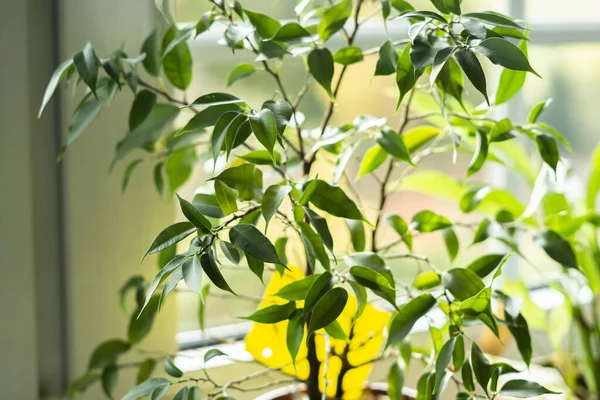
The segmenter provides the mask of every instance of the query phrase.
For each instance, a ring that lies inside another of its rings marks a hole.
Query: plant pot
[[[255,398],[255,400],[306,400],[307,398],[306,392],[307,388],[305,384],[296,384],[277,389],[261,395]],[[378,382],[373,382],[367,384],[364,390],[361,400],[388,399],[387,394],[388,383]],[[416,391],[409,388],[403,388],[403,400],[414,400],[416,397]]]

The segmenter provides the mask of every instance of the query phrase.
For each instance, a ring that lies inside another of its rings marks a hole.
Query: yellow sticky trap
[[[368,303],[360,318],[352,325],[357,303],[356,297],[350,293],[347,304],[338,320],[346,335],[351,336],[350,342],[329,338],[331,352],[328,358],[327,379],[327,387],[326,392],[328,397],[336,397],[337,385],[342,363],[342,357],[346,357],[350,364],[357,367],[352,368],[347,372],[342,381],[345,400],[360,399],[364,385],[370,374],[372,365],[369,361],[377,357],[385,339],[383,334],[391,316],[389,312],[379,310]],[[309,375],[309,366],[307,358],[306,336],[304,338],[296,359],[296,368],[292,365],[292,361],[287,349],[286,340],[287,320],[276,324],[266,324],[254,323],[245,339],[246,349],[257,361],[267,366],[277,368],[283,367],[282,372],[306,381]],[[304,277],[303,271],[296,267],[290,267],[290,271],[286,271],[282,278],[274,273],[267,286],[259,309],[275,304],[284,304],[288,301],[272,295],[288,284]],[[316,340],[317,356],[320,362],[319,385],[322,392],[325,387],[323,376],[326,344],[324,329],[316,332]],[[297,302],[297,307],[302,307],[302,302]]]

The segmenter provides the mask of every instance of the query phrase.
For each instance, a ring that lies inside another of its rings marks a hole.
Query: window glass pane
[[[573,0],[566,2],[563,0],[526,0],[526,19],[528,23],[549,23],[588,22],[596,22],[600,21],[600,2],[596,0]],[[525,1],[523,0],[515,0],[518,1]]]

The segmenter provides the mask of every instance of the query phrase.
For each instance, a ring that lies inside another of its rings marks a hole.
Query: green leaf
[[[491,294],[491,288],[486,287],[474,296],[467,299],[460,304],[459,311],[464,314],[468,316],[479,316],[479,314],[484,313],[488,310],[490,306]]]
[[[324,328],[326,332],[331,338],[344,341],[349,343],[349,339],[348,336],[344,331],[342,327],[339,322],[335,321],[334,321],[328,325]]]
[[[434,271],[427,271],[421,273],[417,275],[412,285],[417,289],[421,290],[425,290],[433,288],[440,285],[441,281],[440,276]]]
[[[220,105],[231,104],[242,104],[245,102],[239,98],[228,93],[218,92],[214,92],[207,94],[203,95],[195,99],[188,107],[194,106],[198,106],[207,107]]]
[[[385,262],[380,256],[375,253],[371,252],[361,252],[357,253],[354,253],[344,257],[344,261],[348,267],[359,266],[367,267],[372,269],[378,272],[385,277],[388,281],[391,287],[395,288],[395,281],[389,267],[385,263]]]
[[[146,56],[142,62],[145,69],[151,76],[156,77],[160,76],[160,71],[161,59],[160,48],[159,35],[157,30],[155,29],[145,40],[140,51],[146,55]]]
[[[357,179],[372,172],[384,163],[387,158],[388,154],[380,145],[377,144],[372,147],[366,152],[360,165],[359,171],[357,175]]]
[[[332,101],[335,100],[333,91],[332,90],[332,81],[334,74],[334,60],[331,53],[328,49],[324,48],[322,49],[316,49],[312,50],[308,57],[308,64],[309,72],[313,77],[326,91]],[[348,0],[344,0],[345,3]]]
[[[147,305],[141,310],[139,309],[132,314],[128,328],[128,341],[132,344],[138,343],[151,331],[155,316],[159,308],[161,297],[156,295],[151,297],[151,298]]]
[[[445,4],[449,11],[457,15],[461,14],[460,0],[443,0]]]
[[[569,242],[557,233],[551,230],[543,230],[536,233],[533,238],[535,244],[543,248],[550,258],[559,263],[565,267],[577,269],[577,259],[573,250]]]
[[[442,390],[440,386],[446,374],[446,369],[451,360],[455,345],[456,341],[456,338],[450,338],[442,347],[438,355],[436,360],[435,371],[435,383],[433,389],[434,393],[440,393]]]
[[[220,153],[223,149],[223,145],[226,140],[227,133],[230,132],[230,126],[235,125],[235,131],[240,126],[242,122],[246,120],[245,116],[236,111],[231,111],[221,115],[215,124],[211,138],[211,146],[213,158],[213,166],[215,166]],[[226,148],[230,149],[232,148],[229,144]]]
[[[500,394],[507,397],[526,398],[544,395],[547,394],[560,394],[560,392],[552,391],[542,386],[535,382],[519,379],[514,379],[516,380],[511,380],[505,383],[501,389]]]
[[[203,277],[202,272],[203,270],[200,261],[199,257],[194,256],[185,260],[182,266],[182,272],[183,278],[185,282],[189,289],[202,296],[202,283]]]
[[[304,309],[304,313],[306,314],[312,311],[319,299],[332,288],[335,282],[332,275],[329,271],[325,271],[323,274],[319,275],[317,279],[313,282],[308,291],[305,298]]]
[[[491,375],[491,368],[489,360],[484,356],[479,347],[476,343],[472,343],[471,354],[471,361],[472,367],[475,377],[482,388],[487,395],[488,392],[488,385]]]
[[[412,251],[412,235],[409,231],[409,228],[406,222],[399,216],[395,214],[389,214],[385,216],[385,222],[396,231],[396,232],[406,244],[410,251]]]
[[[333,256],[333,239],[327,223],[326,219],[322,217],[313,211],[306,207],[305,212],[308,217],[310,222],[317,232],[323,243],[327,247]]]
[[[200,213],[200,212],[193,204],[182,198],[177,195],[179,202],[181,210],[185,217],[197,228],[205,232],[210,232],[212,228],[212,225],[208,219]]]
[[[214,125],[224,113],[232,111],[240,112],[240,106],[236,103],[229,104],[225,104],[207,107],[207,108],[199,112],[192,118],[188,122],[181,130],[177,132],[176,136],[189,132],[197,131]]]
[[[228,215],[238,211],[236,199],[237,195],[235,190],[231,188],[220,180],[216,180],[214,188],[215,188],[215,194],[220,208],[223,212],[223,214]]]
[[[169,82],[178,89],[185,90],[189,87],[192,79],[192,62],[193,62],[190,50],[186,42],[181,42],[174,47],[171,51],[164,55],[162,63],[164,73]],[[163,41],[163,48],[166,48],[171,41],[175,40],[180,33],[175,28],[171,28],[167,33]]]
[[[324,12],[318,27],[318,33],[324,43],[334,34],[342,29],[345,23],[352,13],[352,0],[342,0],[341,2],[329,8]]]
[[[216,195],[200,193],[196,193],[194,197],[192,203],[202,214],[212,218],[221,218],[225,216],[221,209],[217,200]]]
[[[466,267],[473,272],[478,276],[483,279],[484,278],[503,265],[507,258],[507,254],[487,254],[475,260]]]
[[[301,43],[308,43],[312,42],[312,34],[306,29],[301,25],[295,22],[288,22],[279,28],[275,35],[270,40],[292,44]]]
[[[163,367],[166,373],[171,376],[177,378],[179,378],[183,376],[183,372],[179,369],[169,357],[166,357],[163,362]]]
[[[241,318],[246,319],[256,322],[264,324],[272,324],[280,322],[289,319],[296,308],[295,302],[291,301],[283,305],[273,305],[260,309],[251,315],[246,317]]]
[[[261,283],[265,284],[264,283],[263,277],[264,273],[264,262],[257,260],[252,257],[246,254],[246,258],[249,269],[260,279]]]
[[[239,166],[229,168],[223,171],[223,172],[213,179],[222,181],[238,191],[240,200],[260,199],[262,196],[262,172],[253,165],[251,164],[244,164]]]
[[[455,52],[455,57],[461,67],[469,80],[473,85],[484,97],[488,105],[490,104],[487,92],[487,85],[484,71],[479,61],[473,52],[467,49],[462,49]]]
[[[187,386],[184,386],[175,396],[173,399],[174,400],[188,400],[189,392],[189,390]]]
[[[295,366],[296,357],[300,348],[304,335],[304,328],[305,322],[303,314],[298,310],[296,310],[289,319],[286,335],[286,343],[288,351],[292,359],[292,362]]]
[[[391,41],[387,40],[384,44],[380,46],[378,54],[380,54],[376,65],[375,76],[384,75],[388,75],[393,74],[396,70],[399,58],[398,52],[395,49]]]
[[[145,160],[141,159],[137,159],[128,164],[128,165],[125,171],[123,180],[121,188],[123,193],[125,192],[133,174],[137,166]]]
[[[151,396],[151,400],[159,400],[163,398],[167,393],[170,388],[171,383],[167,383],[160,386],[154,389]]]
[[[236,295],[225,280],[217,266],[214,254],[211,250],[207,253],[200,255],[200,262],[203,269],[206,274],[213,284],[222,290],[227,291],[235,295]]]
[[[50,79],[46,89],[44,95],[38,114],[38,118],[40,118],[46,105],[47,105],[58,86],[65,77],[69,76],[73,69],[73,59],[69,59],[60,64],[57,68],[53,73]],[[362,57],[362,51],[361,54]]]
[[[103,369],[101,378],[101,382],[103,391],[108,398],[112,399],[113,395],[114,389],[117,383],[119,374],[119,370],[117,366],[112,365]]]
[[[251,24],[255,27],[257,32],[261,37],[265,39],[269,39],[273,37],[277,32],[281,26],[279,22],[275,19],[267,15],[255,12],[252,12],[248,10],[244,10]]]
[[[506,324],[515,340],[519,351],[525,363],[529,366],[531,361],[532,355],[531,338],[527,321],[520,312],[515,317],[505,309],[505,316]]]
[[[300,301],[305,299],[310,288],[320,275],[312,275],[293,282],[283,287],[276,293],[274,295],[290,301]]]
[[[390,326],[388,339],[385,347],[394,346],[405,340],[404,339],[410,332],[415,323],[429,311],[436,303],[435,297],[428,293],[424,293],[412,299],[398,310],[392,319]]]
[[[297,222],[300,227],[302,235],[308,240],[313,251],[316,257],[325,269],[326,270],[331,270],[330,261],[325,249],[323,242],[318,234],[312,229],[310,225],[304,222]]]
[[[337,51],[333,56],[334,61],[339,64],[344,65],[349,65],[354,64],[360,62],[364,60],[364,56],[361,48],[356,46],[348,46],[350,47],[345,47]]]
[[[361,285],[353,281],[348,281],[348,282],[355,294],[357,301],[357,306],[355,314],[352,321],[356,321],[362,315],[367,304],[368,296],[365,288]]]
[[[364,226],[362,221],[346,219],[345,218],[345,222],[349,230],[352,244],[353,248],[356,252],[361,252],[365,250],[366,242],[366,236]]]
[[[456,298],[461,301],[464,301],[476,295],[485,288],[485,284],[477,274],[469,269],[461,268],[455,268],[445,272],[442,276],[442,285]]]
[[[359,266],[352,266],[349,272],[353,280],[359,284],[372,290],[377,295],[389,302],[392,306],[396,307],[396,297],[395,290],[384,276],[375,270],[367,267]]]
[[[188,400],[200,400],[201,396],[200,387],[198,386],[194,386],[189,389]]]
[[[230,229],[229,234],[230,241],[233,245],[252,257],[258,260],[268,263],[278,264],[282,265],[281,261],[280,261],[273,245],[257,228],[252,225],[246,224],[240,224]]]
[[[587,193],[586,204],[587,208],[591,210],[595,210],[595,205],[597,196],[600,190],[600,145],[596,145],[596,146],[592,153],[591,160],[591,169],[587,186]]]
[[[435,12],[429,11],[412,11],[401,14],[400,17],[405,18],[412,18],[420,20],[423,20],[428,18],[447,24],[448,22],[443,16]],[[443,5],[443,0],[439,0],[440,1]]]
[[[376,138],[378,144],[386,151],[391,155],[396,158],[400,160],[405,161],[412,165],[413,164],[407,149],[400,135],[394,131],[386,128],[381,130],[378,134]]]
[[[531,125],[532,124],[536,123],[542,113],[545,109],[549,107],[553,100],[554,99],[550,98],[546,100],[546,101],[538,103],[533,107],[528,116],[528,121]]]
[[[475,49],[478,53],[488,58],[493,63],[512,70],[531,72],[539,77],[540,76],[531,66],[526,56],[519,48],[506,39],[493,37],[488,39],[483,40]]]
[[[156,363],[157,362],[153,359],[149,358],[143,361],[140,366],[138,372],[136,380],[136,384],[138,385],[143,382],[150,378],[154,369],[155,369]]]
[[[495,105],[499,105],[504,103],[511,99],[516,93],[518,93],[523,86],[526,78],[526,72],[522,71],[517,71],[509,69],[504,69],[501,74],[497,92],[495,98]],[[527,40],[523,39],[518,46],[519,50],[527,57],[528,53],[527,44]]]
[[[427,233],[447,228],[452,226],[452,223],[446,218],[429,210],[423,210],[413,216],[410,226],[410,228],[416,230],[420,232]]]
[[[396,81],[399,92],[399,97],[396,108],[397,111],[403,99],[408,92],[413,89],[416,83],[417,77],[415,70],[410,57],[412,47],[409,43],[405,48],[400,56],[397,66],[396,73]]]
[[[485,134],[479,131],[476,131],[476,146],[475,151],[471,160],[468,167],[467,176],[471,176],[480,170],[484,164],[487,158],[488,154],[488,140]]]
[[[301,206],[306,206],[310,200],[317,188],[319,184],[319,180],[313,180],[311,181],[310,181],[304,186],[302,194],[300,200],[298,200],[298,204]]]
[[[400,366],[401,361],[395,361],[390,364],[388,372],[388,395],[390,400],[400,400],[405,399],[403,395],[402,390],[404,383],[404,365]]]
[[[221,240],[219,243],[221,250],[227,259],[234,264],[239,264],[241,257],[240,251],[230,243],[226,241]]]
[[[435,56],[433,61],[432,68],[430,75],[430,87],[433,87],[440,73],[456,49],[456,47],[447,47],[438,51]]]
[[[476,244],[480,243],[484,241],[490,237],[490,232],[491,222],[488,218],[484,218],[480,223],[475,231],[472,244]]]
[[[215,348],[208,350],[205,354],[203,359],[205,364],[207,363],[214,358],[222,356],[226,357],[230,357],[227,354],[220,350]]]
[[[139,384],[126,394],[121,400],[136,400],[141,397],[151,396],[156,389],[160,389],[165,387],[169,387],[170,383],[167,379],[163,378],[152,378]]]
[[[193,167],[197,157],[194,149],[186,149],[188,150],[175,152],[169,156],[165,164],[165,170],[169,186],[170,193],[175,193],[176,190],[186,182],[191,175]]]
[[[463,14],[462,17],[476,20],[484,23],[488,25],[503,27],[512,28],[519,28],[523,29],[520,25],[516,24],[512,19],[504,15],[495,12],[489,11],[484,12],[478,12]]]
[[[293,113],[293,110],[290,104],[285,101],[276,101],[270,100],[263,103],[262,109],[266,109],[270,110],[273,114],[275,118],[278,132],[283,134],[287,125],[292,117]]]
[[[461,377],[466,390],[470,390],[468,391],[473,392],[475,391],[475,387],[473,379],[472,369],[469,358],[464,363],[461,369]]]
[[[88,365],[88,369],[101,369],[114,364],[120,355],[128,351],[132,347],[129,343],[119,339],[112,339],[104,342],[97,346],[93,351]]]
[[[458,238],[456,234],[452,228],[446,228],[442,230],[442,233],[447,250],[452,263],[454,261],[458,253],[459,249],[459,243]]]
[[[455,337],[455,343],[454,348],[452,353],[453,365],[455,371],[458,371],[463,365],[465,361],[465,348],[464,337],[460,334]]]
[[[250,152],[243,155],[239,155],[238,157],[244,160],[254,164],[261,165],[273,165],[273,160],[270,155],[268,151],[264,150],[256,150]],[[281,165],[281,154],[275,151],[273,153],[276,165]]]
[[[268,109],[263,109],[255,115],[252,115],[248,117],[253,132],[260,143],[264,146],[271,156],[274,164],[276,162],[273,153],[274,147],[277,140],[278,131],[275,117],[272,111]]]
[[[344,288],[336,287],[327,292],[319,299],[314,307],[310,320],[307,336],[316,331],[330,324],[335,321],[344,309],[348,299],[348,293]]]
[[[540,154],[545,163],[551,167],[554,172],[560,159],[560,155],[556,141],[551,136],[544,134],[536,135],[535,140]]]
[[[129,128],[131,132],[140,125],[149,115],[156,103],[157,98],[156,94],[147,90],[142,90],[137,94],[135,99],[132,105],[129,116]]]
[[[256,67],[252,64],[246,63],[242,63],[233,68],[229,73],[227,79],[227,87],[229,87],[238,81],[249,76],[250,76],[256,72]]]
[[[338,217],[356,220],[365,220],[362,214],[359,210],[356,205],[345,193],[340,187],[330,185],[326,182],[318,179],[312,182],[306,187],[305,192],[308,192],[309,187],[314,184],[314,190],[309,200],[313,205],[321,210]],[[299,203],[302,204],[302,198]]]
[[[292,190],[291,186],[287,185],[273,185],[268,187],[264,194],[262,204],[262,213],[266,223],[265,228],[265,232],[267,229],[270,221],[277,212],[282,203],[285,198]]]
[[[82,51],[77,52],[73,57],[73,63],[77,72],[82,80],[90,89],[96,97],[96,88],[98,77],[98,59],[91,44],[87,42]]]

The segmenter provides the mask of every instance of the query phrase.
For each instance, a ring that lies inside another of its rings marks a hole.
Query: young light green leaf
[[[322,49],[316,49],[312,50],[308,57],[308,65],[309,71],[312,76],[326,91],[332,101],[335,100],[333,91],[332,90],[332,81],[334,73],[334,60],[331,53],[328,49],[324,48]],[[348,0],[344,0],[345,3]]]
[[[333,56],[334,61],[339,64],[344,65],[349,65],[363,61],[364,57],[363,52],[361,48],[356,46],[351,46],[340,49]]]
[[[374,76],[384,75],[388,75],[393,74],[396,70],[399,58],[398,52],[395,49],[391,41],[387,40],[383,45],[381,45],[378,52],[379,56],[376,66],[375,72]]]
[[[291,186],[287,185],[273,185],[268,187],[264,194],[262,204],[262,213],[266,223],[265,228],[265,232],[266,232],[270,221],[277,212],[282,203],[285,198],[292,190]]]
[[[179,201],[180,207],[185,217],[197,228],[205,232],[210,232],[212,228],[212,225],[208,219],[200,213],[200,212],[193,204],[182,198],[177,195]]]
[[[389,226],[393,228],[406,244],[410,251],[412,251],[412,235],[409,231],[409,228],[406,222],[399,216],[395,214],[389,214],[385,216],[385,221]]]
[[[476,89],[483,95],[488,105],[490,104],[487,92],[487,85],[484,71],[479,61],[473,52],[467,49],[457,50],[455,54],[456,59],[468,78]]]
[[[587,185],[587,193],[586,204],[587,208],[591,210],[595,210],[596,199],[600,190],[600,144],[595,147],[592,153],[591,160],[591,169],[590,174]]]
[[[227,87],[229,87],[238,81],[249,76],[250,76],[256,72],[256,67],[252,64],[247,63],[243,63],[238,65],[233,69],[229,73],[227,79]]]
[[[404,363],[400,360],[391,363],[388,372],[388,395],[390,400],[401,400],[404,398],[402,390],[404,383]]]
[[[177,378],[179,378],[183,376],[183,372],[179,369],[169,357],[166,357],[163,362],[163,367],[166,373],[171,376]]]
[[[227,291],[235,295],[236,295],[225,280],[217,266],[213,252],[209,251],[208,253],[203,254],[200,258],[200,262],[203,269],[206,274],[213,284],[222,290]]]
[[[345,308],[348,298],[348,292],[343,288],[337,287],[330,290],[319,299],[314,307],[310,321],[308,331],[308,337],[314,332],[336,321],[339,316]]]
[[[549,107],[553,100],[551,97],[543,102],[538,103],[533,107],[528,116],[528,121],[531,125],[532,124],[536,123],[543,111]]]
[[[189,289],[202,296],[202,286],[203,270],[198,256],[194,255],[183,262],[182,267],[182,275],[185,282]]]
[[[469,177],[479,171],[484,164],[487,158],[488,154],[488,141],[487,136],[483,133],[477,130],[476,135],[476,146],[475,151],[471,160],[468,167],[467,176]]]
[[[405,161],[412,165],[412,161],[408,151],[400,135],[394,131],[390,129],[384,128],[378,134],[376,138],[378,144],[387,152],[392,156],[400,160]]]
[[[412,299],[398,310],[392,319],[390,326],[388,339],[385,348],[399,344],[410,332],[415,323],[429,311],[436,303],[435,297],[428,293],[424,293]]]
[[[73,57],[73,63],[77,72],[83,81],[90,89],[96,97],[96,86],[98,78],[98,59],[91,44],[87,42],[82,51],[77,52]]]
[[[429,210],[423,210],[414,215],[409,228],[416,230],[420,232],[427,233],[447,228],[452,226],[452,223],[446,218]]]
[[[421,290],[425,290],[433,288],[441,284],[441,280],[439,275],[434,271],[426,271],[417,275],[412,285],[417,289]]]
[[[142,258],[142,260],[148,255],[158,252],[170,247],[189,236],[197,230],[191,222],[179,222],[168,227],[158,234]]]
[[[454,261],[458,253],[459,249],[459,243],[458,238],[456,234],[452,228],[446,228],[442,230],[442,233],[447,250],[452,263]]]
[[[330,185],[326,182],[318,179],[313,181],[306,187],[305,192],[310,188],[314,190],[309,200],[312,204],[321,210],[338,217],[356,220],[366,220],[355,204],[345,193],[340,187]],[[300,202],[302,205],[302,198]]]
[[[318,33],[324,43],[334,34],[342,29],[345,23],[352,13],[352,0],[342,0],[341,2],[329,8],[324,12],[318,27]]]
[[[251,315],[246,317],[241,317],[241,318],[264,324],[272,324],[280,322],[289,319],[296,309],[295,302],[291,301],[283,305],[273,305],[262,308],[257,311]]]
[[[290,301],[300,301],[305,299],[310,288],[320,275],[312,275],[290,283],[282,288],[276,293],[274,295]]]
[[[525,54],[516,46],[508,40],[501,38],[492,37],[481,42],[474,48],[478,53],[488,58],[493,63],[512,70],[531,72],[537,76],[541,77],[531,66]]]
[[[536,233],[533,238],[535,243],[544,249],[548,256],[565,267],[577,269],[578,264],[576,256],[569,242],[557,233],[551,230],[543,230]]]
[[[416,73],[410,57],[411,49],[412,48],[409,43],[405,48],[400,56],[397,66],[396,73],[396,81],[399,92],[399,97],[396,108],[396,112],[398,110],[403,99],[408,92],[413,89],[417,79]]]
[[[372,172],[385,162],[387,158],[388,154],[380,145],[377,144],[372,147],[366,152],[360,165],[359,171],[357,175],[357,179]]]
[[[263,235],[257,228],[252,225],[246,224],[240,224],[230,229],[229,234],[230,241],[233,245],[252,257],[263,262],[277,264],[283,265],[282,264],[273,245],[268,238]]]

